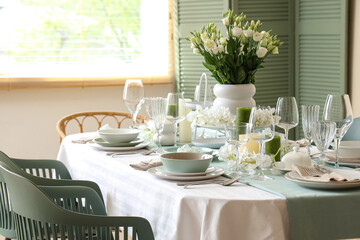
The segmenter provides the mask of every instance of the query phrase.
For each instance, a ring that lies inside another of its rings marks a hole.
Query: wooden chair
[[[59,120],[56,127],[60,138],[60,144],[62,140],[66,135],[66,129],[71,122],[75,123],[79,130],[78,132],[83,133],[84,131],[84,127],[85,123],[91,121],[95,121],[96,129],[97,130],[104,125],[106,121],[110,121],[114,122],[117,128],[120,128],[122,124],[125,120],[131,120],[131,113],[115,112],[100,111],[98,112],[83,112],[71,114],[66,116]],[[151,119],[149,118],[138,115],[137,118],[138,123],[143,123],[146,121]]]

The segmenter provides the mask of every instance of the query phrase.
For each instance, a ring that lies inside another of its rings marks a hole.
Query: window
[[[66,84],[71,85],[102,85],[102,83],[114,84],[114,80],[120,80],[120,83],[129,78],[142,78],[145,82],[155,78],[157,81],[170,82],[173,66],[171,36],[172,31],[169,13],[171,2],[167,0],[65,0],[58,1],[48,0],[0,0],[0,34],[4,37],[0,37],[0,75],[3,87],[11,88],[33,86]]]

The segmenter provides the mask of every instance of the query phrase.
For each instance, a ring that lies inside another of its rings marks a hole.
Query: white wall
[[[62,117],[71,113],[85,111],[101,111],[103,110],[128,112],[122,101],[123,86],[116,87],[105,87],[71,88],[41,89],[4,90],[0,90],[0,150],[13,157],[24,158],[48,158],[55,159],[59,148],[59,140],[56,128],[57,121]],[[167,93],[174,91],[174,84],[165,84],[161,85],[145,85],[145,96],[161,96],[166,97]],[[146,113],[141,112],[144,116]]]

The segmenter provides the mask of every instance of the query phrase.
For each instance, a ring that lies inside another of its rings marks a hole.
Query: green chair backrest
[[[360,141],[360,118],[355,118],[352,124],[348,130],[347,132],[342,139],[342,141]]]
[[[69,239],[113,239],[117,240],[121,239],[128,240],[128,235],[132,235],[132,240],[153,240],[154,238],[151,226],[146,219],[139,217],[120,217],[100,216],[83,214],[69,211],[57,205],[36,185],[27,179],[6,169],[0,164],[0,180],[4,181],[7,185],[11,201],[11,207],[16,226],[16,231],[19,239],[53,239],[57,238],[62,240]]]

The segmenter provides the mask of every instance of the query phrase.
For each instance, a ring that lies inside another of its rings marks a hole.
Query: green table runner
[[[261,181],[245,179],[252,186],[272,193],[280,196],[286,198],[289,218],[290,230],[290,240],[296,240],[328,239],[351,238],[360,237],[360,188],[355,189],[337,190],[319,190],[302,187],[284,178],[284,176],[274,176],[274,181]],[[224,162],[214,161],[212,165],[221,167],[225,166]]]

